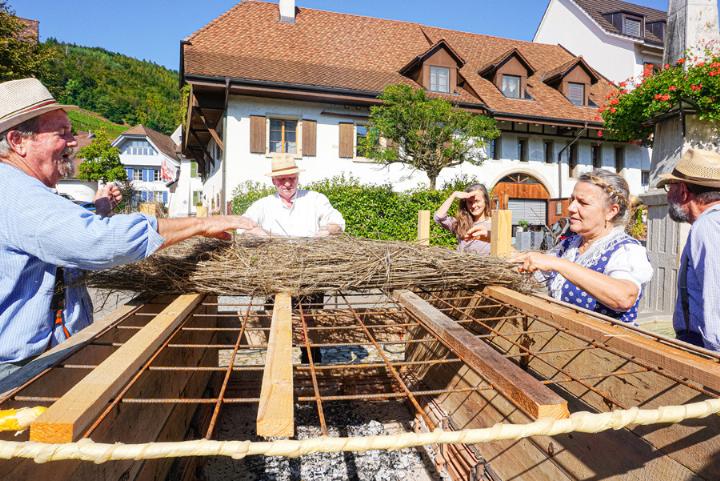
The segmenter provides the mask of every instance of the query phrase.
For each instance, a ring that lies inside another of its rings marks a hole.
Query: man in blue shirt
[[[720,153],[697,149],[690,149],[684,154],[671,174],[663,174],[657,186],[666,188],[670,215],[674,221],[691,223],[691,228],[682,254],[678,283],[677,301],[672,323],[679,339],[711,350],[720,351],[720,252],[718,241],[720,237]]]
[[[69,286],[82,270],[103,269],[144,259],[157,250],[196,235],[229,239],[228,229],[254,229],[255,223],[239,216],[222,216],[203,218],[160,219],[138,213],[108,217],[97,215],[56,194],[53,189],[61,176],[70,172],[73,148],[77,146],[66,111],[75,107],[59,105],[44,86],[35,78],[0,83],[0,235],[0,379],[92,322],[92,306],[85,288]],[[107,206],[119,199],[119,193],[109,187],[96,202],[101,212],[103,203]],[[65,292],[57,309],[56,287],[59,267],[64,271]]]

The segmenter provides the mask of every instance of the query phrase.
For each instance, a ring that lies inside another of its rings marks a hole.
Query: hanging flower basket
[[[657,121],[668,116],[695,113],[700,120],[712,122],[720,121],[720,54],[716,53],[706,52],[706,59],[696,57],[679,59],[675,65],[665,65],[658,73],[647,70],[643,76],[636,81],[621,82],[616,90],[609,95],[600,110],[606,129],[613,138],[623,141],[640,141],[646,144],[651,144],[654,125]]]

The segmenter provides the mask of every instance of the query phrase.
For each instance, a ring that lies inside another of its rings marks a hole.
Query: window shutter
[[[163,203],[167,205],[168,201],[168,193],[167,191],[163,191],[162,195]]]
[[[350,123],[339,123],[339,158],[353,158],[354,150],[354,124]]]
[[[250,115],[250,152],[264,154],[266,153],[266,118],[263,116],[254,116]]]
[[[127,179],[129,180],[133,180],[133,169],[131,168],[126,168],[125,171],[126,171]]]
[[[316,156],[317,135],[316,137],[317,122],[314,120],[304,120],[302,122],[302,156]]]

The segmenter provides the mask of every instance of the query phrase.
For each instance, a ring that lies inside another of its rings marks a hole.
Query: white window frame
[[[279,121],[286,122],[291,121],[296,123],[296,142],[295,140],[296,148],[296,153],[288,153],[296,158],[302,158],[302,145],[301,141],[302,137],[302,123],[300,118],[298,117],[280,115],[266,114],[267,121],[266,126],[266,156],[270,157],[274,154],[277,154],[270,149],[270,138],[272,121]]]
[[[451,93],[450,85],[451,73],[449,67],[437,66],[429,66],[430,71],[429,73],[430,81],[429,90],[433,92],[440,93]],[[441,78],[439,74],[442,72],[447,74],[446,81],[445,85],[441,84]],[[446,91],[441,89],[442,86],[446,87]]]
[[[143,177],[142,179],[143,169],[141,168],[134,168],[133,171],[133,181],[142,181]]]
[[[158,168],[154,168],[153,171],[153,181],[157,182],[161,180],[160,175],[160,169]]]

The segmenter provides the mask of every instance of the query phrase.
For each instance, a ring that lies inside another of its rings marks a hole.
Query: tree
[[[437,178],[443,168],[457,166],[467,161],[479,166],[484,159],[481,148],[489,141],[499,136],[494,119],[481,115],[473,114],[455,107],[447,101],[439,98],[428,98],[424,90],[412,88],[406,85],[399,84],[387,86],[379,98],[383,103],[370,109],[368,135],[361,142],[361,151],[367,157],[385,164],[399,162],[408,164],[426,173],[430,181],[430,189],[435,191]]]
[[[85,160],[80,165],[77,177],[84,180],[95,181],[104,181],[108,182],[117,181],[123,181],[127,180],[127,175],[120,161],[119,151],[116,147],[112,146],[108,134],[103,130],[99,130],[92,143],[80,149],[77,155]]]
[[[26,26],[17,18],[6,0],[0,0],[0,82],[34,76],[38,77],[42,76],[45,64],[53,57],[54,51],[45,47],[34,38],[29,36],[24,33]]]

